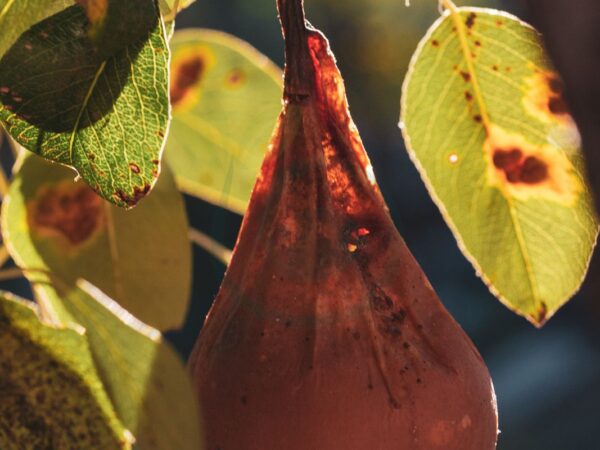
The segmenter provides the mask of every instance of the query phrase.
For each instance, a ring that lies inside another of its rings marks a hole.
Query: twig
[[[227,266],[231,260],[232,251],[202,232],[194,228],[190,228],[188,233],[189,237],[192,242],[205,250],[217,259]]]

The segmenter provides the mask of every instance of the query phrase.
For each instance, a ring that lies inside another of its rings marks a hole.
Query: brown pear
[[[349,114],[343,82],[324,36],[305,23],[301,0],[277,0],[286,44],[285,103],[260,174],[226,275],[189,362],[201,405],[207,450],[493,450],[497,442],[497,415],[494,391],[487,368],[471,341],[446,311],[396,229],[379,190],[361,140]]]

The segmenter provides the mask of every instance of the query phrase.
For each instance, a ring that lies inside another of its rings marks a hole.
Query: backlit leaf
[[[171,63],[171,100],[173,107],[173,121],[167,145],[167,158],[175,174],[178,185],[183,191],[242,214],[245,209],[272,132],[273,125],[281,109],[281,72],[265,57],[245,43],[226,34],[205,30],[186,30],[181,32],[176,32],[171,42],[173,55]]]
[[[124,211],[99,198],[83,182],[73,182],[73,172],[69,169],[29,154],[23,159],[2,209],[2,234],[11,255],[20,267],[50,271],[71,285],[78,278],[84,278],[118,301],[125,308],[141,320],[161,330],[179,327],[186,313],[190,289],[191,265],[191,250],[187,234],[188,226],[182,198],[169,171],[164,170],[153,194],[134,210]]]
[[[73,4],[74,0],[0,0],[0,58],[4,54],[17,39],[18,37],[36,23],[56,13],[65,9]]]
[[[403,133],[412,158],[465,254],[496,296],[508,306],[538,326],[542,324],[577,291],[586,272],[597,233],[597,223],[591,208],[591,199],[583,174],[578,132],[562,95],[562,83],[544,51],[540,37],[536,31],[513,16],[491,10],[461,7],[453,15],[448,11],[435,23],[421,43],[413,59],[403,90],[402,115]]]
[[[76,322],[86,328],[86,335],[100,374],[119,417],[136,438],[136,447],[141,450],[200,450],[199,418],[195,396],[185,367],[170,345],[164,341],[159,331],[143,324],[96,288],[85,281],[79,280],[76,288],[60,294],[60,288],[55,288],[47,284],[35,284],[34,289],[41,304],[62,312],[59,319],[63,322]]]
[[[33,304],[6,293],[0,293],[0,447],[4,450],[43,449],[122,449],[131,448],[131,439],[116,417],[109,400],[97,375],[85,337],[74,329],[52,327],[41,322]]]
[[[44,157],[75,168],[86,183],[105,198],[122,207],[132,207],[149,192],[158,177],[161,153],[169,120],[168,83],[168,51],[164,27],[153,2],[145,1],[152,8],[153,14],[149,35],[112,54],[121,45],[122,33],[109,34],[111,40],[103,39],[101,47],[90,35],[90,24],[82,7],[75,5],[40,22],[22,35],[0,61],[0,117],[7,131],[24,147]],[[143,11],[126,21],[147,23],[148,13]]]
[[[172,21],[175,17],[178,12],[186,8],[197,0],[159,0],[160,9],[165,21]]]

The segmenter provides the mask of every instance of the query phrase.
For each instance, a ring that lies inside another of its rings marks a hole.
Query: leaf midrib
[[[90,99],[97,84],[101,75],[106,67],[107,62],[105,59],[100,65],[89,88],[83,101],[76,120],[71,135],[69,143],[69,161],[72,166],[73,164],[73,151],[75,139],[77,134],[79,130],[79,126],[84,113],[89,103]]]
[[[459,11],[455,4],[450,0],[442,0],[443,4],[448,10],[456,28],[460,43],[461,48],[473,86],[474,96],[482,119],[482,123],[488,135],[491,128],[491,122],[474,67],[473,59],[469,49],[464,25]],[[507,203],[519,249],[521,255],[525,266],[526,272],[535,307],[542,307],[542,302],[537,287],[530,256],[525,241],[522,228],[518,218],[516,209],[511,197],[507,192],[503,185],[499,187]]]

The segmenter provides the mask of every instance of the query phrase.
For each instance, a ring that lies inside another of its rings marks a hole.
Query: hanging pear
[[[497,416],[494,392],[487,368],[471,341],[446,311],[396,229],[376,183],[361,140],[349,114],[343,82],[324,36],[305,23],[302,0],[277,0],[286,43],[284,106],[258,180],[226,275],[189,362],[201,405],[207,450],[490,450],[496,447]]]

